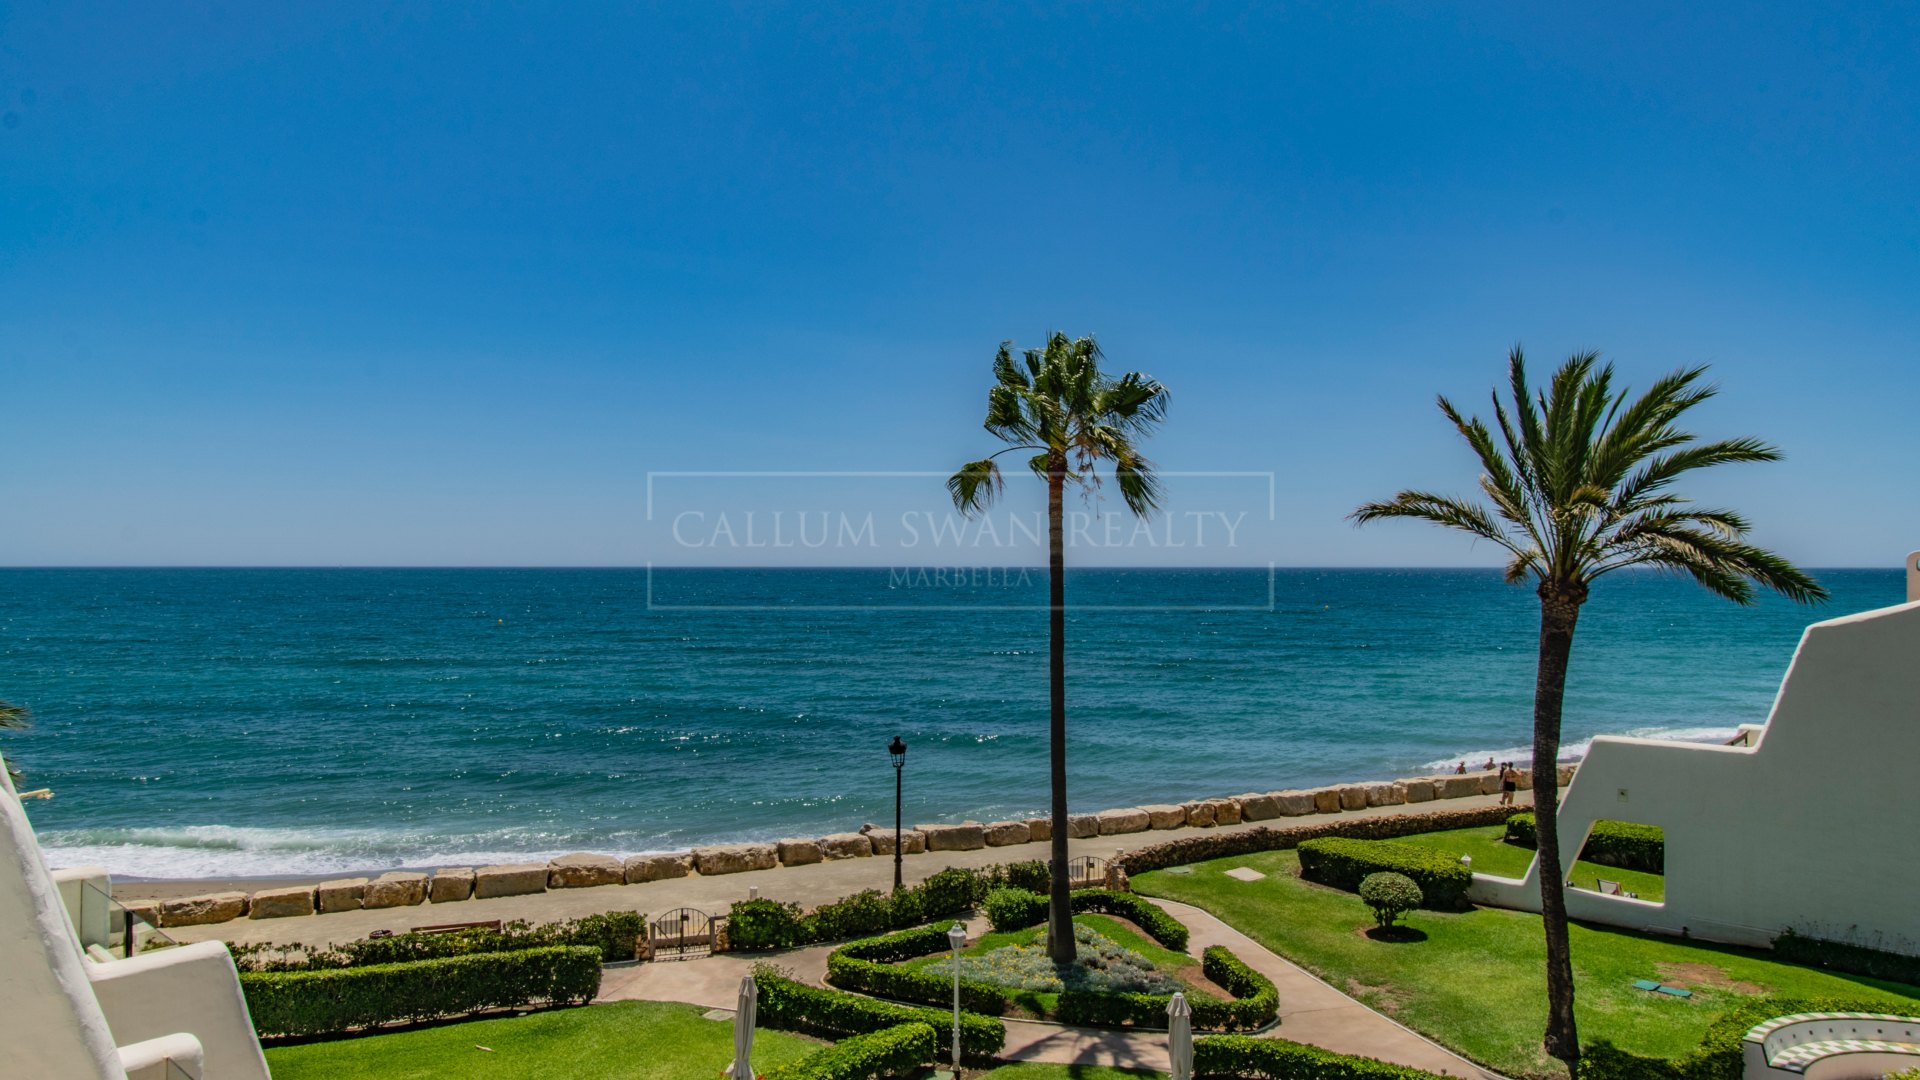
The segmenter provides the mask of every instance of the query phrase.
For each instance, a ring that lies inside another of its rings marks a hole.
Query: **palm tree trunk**
[[[1580,1054],[1574,1011],[1574,996],[1564,878],[1557,825],[1558,799],[1557,769],[1565,684],[1574,632],[1585,588],[1541,584],[1542,611],[1535,704],[1532,774],[1542,917],[1546,951],[1549,1016],[1544,1040],[1546,1053],[1566,1064],[1570,1073]]]
[[[1072,928],[1068,834],[1066,739],[1063,504],[1066,464],[1064,454],[1057,454],[1049,463],[1048,481],[1050,621],[1049,647],[1050,709],[1051,866],[1048,954],[1055,962],[1072,962],[1078,954]]]

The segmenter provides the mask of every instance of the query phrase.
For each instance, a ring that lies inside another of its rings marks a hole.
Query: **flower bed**
[[[1074,937],[1080,946],[1076,963],[1064,967],[1055,963],[1047,954],[1044,943],[1008,945],[962,960],[962,972],[978,981],[1005,988],[1053,993],[1071,990],[1096,993],[1171,993],[1187,988],[1176,979],[1158,970],[1150,960],[1121,946],[1087,926],[1076,924]],[[954,958],[944,957],[924,969],[951,980]]]

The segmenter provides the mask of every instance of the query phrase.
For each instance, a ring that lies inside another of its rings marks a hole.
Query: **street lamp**
[[[898,892],[903,886],[903,866],[901,794],[902,773],[907,747],[901,738],[896,735],[888,746],[888,750],[896,775],[896,823],[894,873],[894,889]]]
[[[949,929],[947,936],[952,948],[954,977],[953,986],[953,1012],[952,1061],[954,1076],[958,1079],[961,1069],[961,998],[960,951],[966,941],[966,931],[963,923],[955,922]]]

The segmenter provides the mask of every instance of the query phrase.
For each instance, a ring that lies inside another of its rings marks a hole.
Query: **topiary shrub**
[[[256,1031],[263,1036],[329,1035],[396,1022],[413,1022],[465,1015],[486,1009],[541,1004],[585,1004],[598,994],[601,974],[600,951],[588,946],[554,946],[395,963],[304,971],[252,972],[241,974],[240,981]]]
[[[811,943],[804,935],[800,907],[795,903],[784,903],[767,899],[736,901],[731,907],[727,926],[729,949],[740,951],[760,951],[793,947]]]
[[[1374,912],[1377,925],[1383,928],[1392,927],[1404,914],[1421,906],[1425,899],[1419,886],[1407,876],[1394,872],[1376,872],[1362,879],[1357,894]]]
[[[1049,898],[1021,888],[997,888],[987,894],[984,903],[984,910],[993,929],[1002,932],[1024,929],[1046,920],[1048,916]]]
[[[1457,910],[1464,907],[1467,890],[1472,881],[1472,873],[1450,856],[1421,847],[1390,842],[1342,838],[1327,838],[1305,841],[1298,846],[1302,878],[1347,890],[1356,890],[1367,875],[1391,871],[1411,879],[1422,892],[1425,907],[1440,910]]]

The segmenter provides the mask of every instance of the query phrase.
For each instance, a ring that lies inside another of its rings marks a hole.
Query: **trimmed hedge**
[[[1217,832],[1155,844],[1118,855],[1111,861],[1130,876],[1164,868],[1259,852],[1292,849],[1307,840],[1328,837],[1388,839],[1421,833],[1504,824],[1512,812],[1508,807],[1489,806],[1343,819],[1329,818],[1302,825],[1263,826],[1226,833]]]
[[[729,948],[736,951],[766,951],[863,937],[949,917],[974,908],[995,888],[1037,880],[1045,886],[1045,868],[1036,862],[978,869],[945,868],[916,885],[890,894],[871,889],[805,912],[796,904],[763,899],[736,902],[731,907],[728,925]]]
[[[1204,1080],[1443,1080],[1437,1074],[1367,1058],[1345,1055],[1281,1039],[1230,1035],[1196,1038],[1194,1046],[1194,1074]]]
[[[895,1004],[802,984],[763,963],[753,972],[760,991],[757,1017],[761,1024],[839,1040],[917,1021],[934,1027],[937,1052],[944,1057],[951,1054],[951,1011]],[[1004,1023],[996,1017],[965,1011],[961,1012],[961,1048],[963,1061],[985,1063],[1005,1045],[1006,1031]]]
[[[987,894],[982,907],[994,931],[1005,932],[1023,929],[1045,921],[1049,913],[1049,899],[1039,893],[1019,888],[996,888]]]
[[[944,927],[932,926],[846,944],[829,956],[827,981],[832,986],[899,1000],[944,1005],[952,1000],[952,977],[898,966],[898,961],[949,949]],[[1274,1020],[1279,1000],[1274,984],[1223,947],[1213,946],[1203,953],[1202,969],[1209,979],[1229,992],[1234,1000],[1223,1001],[1199,995],[1189,996],[1195,1026],[1210,1030],[1241,1030],[1258,1028]],[[1059,992],[1054,1018],[1064,1023],[1104,1027],[1165,1027],[1170,994]],[[988,1016],[1003,1016],[1027,993],[962,976],[960,987],[963,1010]]]
[[[1131,921],[1160,945],[1175,952],[1185,952],[1188,944],[1188,931],[1185,925],[1150,900],[1132,893],[1092,888],[1077,890],[1072,894],[1072,910],[1075,915],[1090,912],[1117,916]]]
[[[1424,906],[1435,910],[1456,910],[1465,906],[1465,895],[1472,882],[1472,872],[1452,857],[1425,848],[1382,841],[1342,838],[1320,838],[1301,843],[1298,848],[1302,876],[1308,880],[1352,891],[1369,875],[1380,872],[1398,873],[1412,880],[1424,895]]]
[[[639,912],[617,911],[575,919],[533,925],[521,920],[505,924],[502,931],[480,928],[429,934],[411,932],[312,949],[299,946],[243,945],[232,948],[236,965],[242,972],[318,971],[555,946],[587,946],[595,948],[604,962],[636,959],[638,943],[645,938],[645,916]]]
[[[799,1061],[776,1067],[766,1074],[766,1080],[868,1080],[918,1075],[935,1056],[937,1045],[937,1030],[926,1022],[909,1022],[840,1041]]]
[[[1776,955],[1785,961],[1815,968],[1920,986],[1920,957],[1887,951],[1864,946],[1801,935],[1790,929],[1772,942]]]
[[[487,1009],[539,1004],[585,1004],[597,995],[602,974],[599,950],[584,946],[549,946],[407,962],[305,971],[249,972],[239,978],[256,1031],[263,1036],[327,1035],[396,1022],[413,1022],[459,1016]]]
[[[1585,1047],[1575,1072],[1576,1080],[1743,1080],[1743,1037],[1748,1030],[1765,1020],[1805,1012],[1887,1012],[1889,1003],[1853,999],[1768,997],[1748,999],[1732,1007],[1712,1022],[1698,1047],[1672,1060],[1642,1057],[1620,1049],[1603,1040]]]
[[[826,982],[836,987],[898,1000],[938,1004],[950,1003],[953,985],[952,977],[899,966],[897,962],[950,949],[945,926],[932,925],[846,944],[829,955]],[[1011,1002],[1008,989],[963,977],[961,983],[962,1009],[991,1016],[1004,1016]]]
[[[1656,874],[1664,874],[1664,831],[1657,826],[1603,819],[1594,822],[1579,858],[1594,863]],[[1534,813],[1522,812],[1510,816],[1506,823],[1505,842],[1528,848],[1537,848],[1537,830]]]

